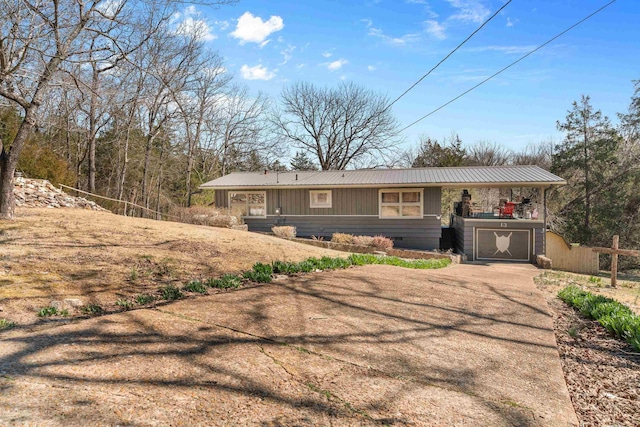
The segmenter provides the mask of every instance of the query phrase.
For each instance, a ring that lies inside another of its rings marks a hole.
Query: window
[[[232,212],[239,212],[244,217],[266,217],[266,192],[229,192],[229,207]]]
[[[379,214],[380,218],[423,218],[423,213],[422,196],[423,190],[405,189],[402,190],[380,190],[380,198],[379,196],[380,205]]]
[[[332,194],[331,190],[310,190],[310,208],[332,208]]]

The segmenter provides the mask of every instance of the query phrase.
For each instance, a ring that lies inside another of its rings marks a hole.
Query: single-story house
[[[450,219],[449,234],[454,235],[456,250],[471,260],[498,259],[534,261],[536,255],[544,253],[545,226],[544,209],[545,191],[555,185],[566,184],[563,179],[536,166],[497,166],[493,167],[451,167],[400,169],[346,170],[232,173],[201,185],[201,189],[215,190],[215,206],[238,211],[251,231],[269,232],[274,225],[289,225],[297,227],[297,236],[330,238],[336,232],[358,235],[383,235],[392,239],[397,247],[421,249],[440,249],[443,235],[441,201],[443,188],[465,189],[453,215]],[[467,188],[522,188],[534,188],[541,196],[535,207],[528,198],[517,202],[504,199],[484,208],[471,201]]]

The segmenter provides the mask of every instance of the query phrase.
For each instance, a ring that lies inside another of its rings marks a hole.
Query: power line
[[[449,101],[428,113],[400,130],[399,133],[404,131],[452,103],[485,83],[515,65],[529,56],[557,39],[571,30],[589,19],[615,2],[617,0],[613,0],[608,3],[555,36],[536,48],[530,51],[518,59],[487,78]]]
[[[416,86],[425,78],[429,75],[451,56],[477,33],[496,16],[508,5],[512,2],[512,0],[508,0],[504,5],[499,8],[496,12],[481,24],[478,28],[459,44],[455,48],[418,80],[388,105],[385,109],[386,110],[392,106],[399,100]]]

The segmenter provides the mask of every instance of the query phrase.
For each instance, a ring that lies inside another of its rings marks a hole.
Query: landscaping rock
[[[50,208],[76,208],[103,211],[107,211],[94,202],[81,197],[77,197],[71,196],[53,186],[49,181],[45,180],[29,179],[22,177],[14,177],[14,194],[16,206],[21,207]]]
[[[83,302],[79,299],[73,298],[63,299],[63,303],[71,307],[73,307],[75,308],[83,306]]]
[[[538,255],[536,258],[537,265],[544,269],[552,269],[552,261],[551,259],[541,255]]]

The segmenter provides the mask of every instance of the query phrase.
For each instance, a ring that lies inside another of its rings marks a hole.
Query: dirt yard
[[[372,266],[283,278],[271,284],[176,302],[153,309],[143,309],[57,325],[18,327],[4,332],[0,350],[0,425],[233,425],[280,426],[298,425],[541,426],[577,425],[560,366],[551,319],[543,297],[531,280],[539,272],[531,265],[458,265],[439,270],[411,270],[388,266]]]
[[[138,294],[156,292],[160,286],[170,284],[181,286],[191,279],[214,278],[226,273],[237,273],[250,268],[253,263],[280,260],[300,261],[311,256],[345,256],[344,253],[298,244],[268,236],[219,228],[124,217],[109,213],[78,209],[38,209],[18,208],[15,222],[0,222],[0,316],[21,325],[34,323],[38,320],[36,313],[52,301],[68,298],[80,299],[84,305],[98,305],[108,311],[119,310],[115,305],[117,300]]]

